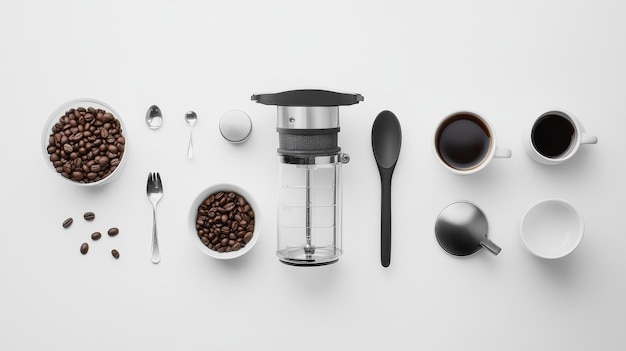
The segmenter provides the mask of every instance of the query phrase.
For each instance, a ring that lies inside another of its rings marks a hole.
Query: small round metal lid
[[[238,110],[230,110],[221,117],[219,124],[219,129],[222,136],[228,141],[234,143],[240,143],[246,141],[250,136],[252,129],[252,123],[250,118],[244,111]]]

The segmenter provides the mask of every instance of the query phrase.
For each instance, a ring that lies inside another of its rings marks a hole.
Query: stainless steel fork
[[[147,183],[147,195],[152,204],[153,208],[153,228],[152,235],[151,256],[152,262],[156,264],[160,262],[160,254],[158,242],[157,233],[156,213],[157,203],[163,195],[163,188],[161,179],[160,175],[157,171],[156,173],[149,173]]]

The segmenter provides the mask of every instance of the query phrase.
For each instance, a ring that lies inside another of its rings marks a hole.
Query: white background
[[[626,309],[624,206],[626,79],[626,4],[621,1],[264,1],[4,1],[0,6],[0,103],[2,107],[2,175],[0,254],[0,350],[148,350],[241,350],[388,349],[623,350]],[[365,102],[341,109],[340,147],[353,158],[344,168],[344,254],[336,265],[316,268],[296,268],[280,264],[276,257],[276,156],[275,108],[250,102],[251,94],[315,87],[364,94]],[[80,188],[58,180],[43,161],[40,138],[44,122],[57,106],[78,97],[93,97],[114,106],[126,124],[129,143],[127,162],[118,179],[97,189]],[[257,246],[241,259],[224,263],[205,256],[191,243],[187,221],[191,201],[203,188],[222,181],[244,186],[260,202],[265,223]],[[513,158],[494,161],[476,176],[460,177],[447,172],[436,162],[431,149],[432,132],[440,118],[459,109],[479,112],[494,125],[500,146],[512,148]],[[575,205],[586,219],[585,238],[576,252],[561,261],[546,261],[533,257],[523,249],[517,228],[523,212],[538,200],[561,197]],[[548,167],[533,162],[522,152],[523,125],[552,107],[572,111],[599,140],[562,166]],[[379,178],[371,149],[371,126],[376,115],[386,108],[396,113],[403,127],[402,151],[393,179],[393,239],[391,267],[382,268],[379,256]],[[456,199],[476,202],[488,216],[491,239],[503,248],[499,256],[484,251],[463,259],[447,255],[436,243],[433,227],[439,211]],[[157,266],[150,263],[151,208],[144,191],[148,171],[161,171],[166,194],[158,205],[162,260]],[[218,119],[229,109],[242,109],[251,115],[254,127],[252,137],[242,145],[230,145],[219,136]],[[194,131],[196,156],[186,159],[188,129],[182,115],[192,109],[200,116]],[[154,103],[166,114],[162,129],[148,130],[143,114]],[[119,226],[121,235],[90,242],[90,232]],[[81,219],[84,211],[94,211],[98,217],[90,224]],[[78,254],[83,241],[92,243],[88,255]],[[61,222],[72,215],[76,223],[63,230]],[[114,247],[122,254],[116,262],[109,253]]]

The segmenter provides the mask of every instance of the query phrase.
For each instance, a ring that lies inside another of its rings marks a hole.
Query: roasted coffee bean
[[[119,229],[115,227],[113,227],[109,229],[107,233],[111,237],[115,236],[119,234]]]
[[[209,195],[198,207],[196,222],[196,227],[198,236],[203,244],[212,250],[220,252],[227,252],[236,251],[242,248],[251,241],[254,231],[254,225],[253,220],[254,212],[244,197],[234,192],[220,192]]]
[[[95,218],[95,213],[93,212],[85,212],[83,217],[84,217],[85,220],[90,221],[94,220]]]
[[[83,255],[87,254],[87,253],[89,249],[89,245],[86,243],[82,243],[80,247],[80,251]]]
[[[73,222],[73,217],[72,219],[71,217],[64,220],[62,225],[64,228],[68,228]]]
[[[51,132],[46,150],[50,156],[50,160],[56,171],[65,177],[77,182],[84,183],[96,182],[107,177],[117,168],[124,154],[125,146],[125,138],[119,121],[109,112],[91,107],[81,107],[66,111],[51,128]],[[93,165],[98,165],[98,169],[92,169]],[[72,160],[72,164],[67,163]]]
[[[244,235],[243,239],[246,244],[252,239],[253,233],[254,232],[248,232]]]
[[[119,250],[113,249],[111,252],[112,256],[116,259],[119,259],[120,255],[118,251]]]
[[[108,157],[104,156],[101,156],[97,162],[102,167],[106,166],[109,162],[110,161]],[[104,144],[100,145],[103,146],[104,146]]]
[[[92,240],[96,241],[100,239],[102,235],[101,234],[100,232],[95,232],[91,234],[91,236]]]

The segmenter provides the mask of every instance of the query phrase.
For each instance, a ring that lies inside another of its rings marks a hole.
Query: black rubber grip
[[[391,255],[391,224],[392,219],[391,208],[391,189],[392,169],[384,168],[380,168],[381,184],[381,263],[383,267],[387,267],[390,265]]]

